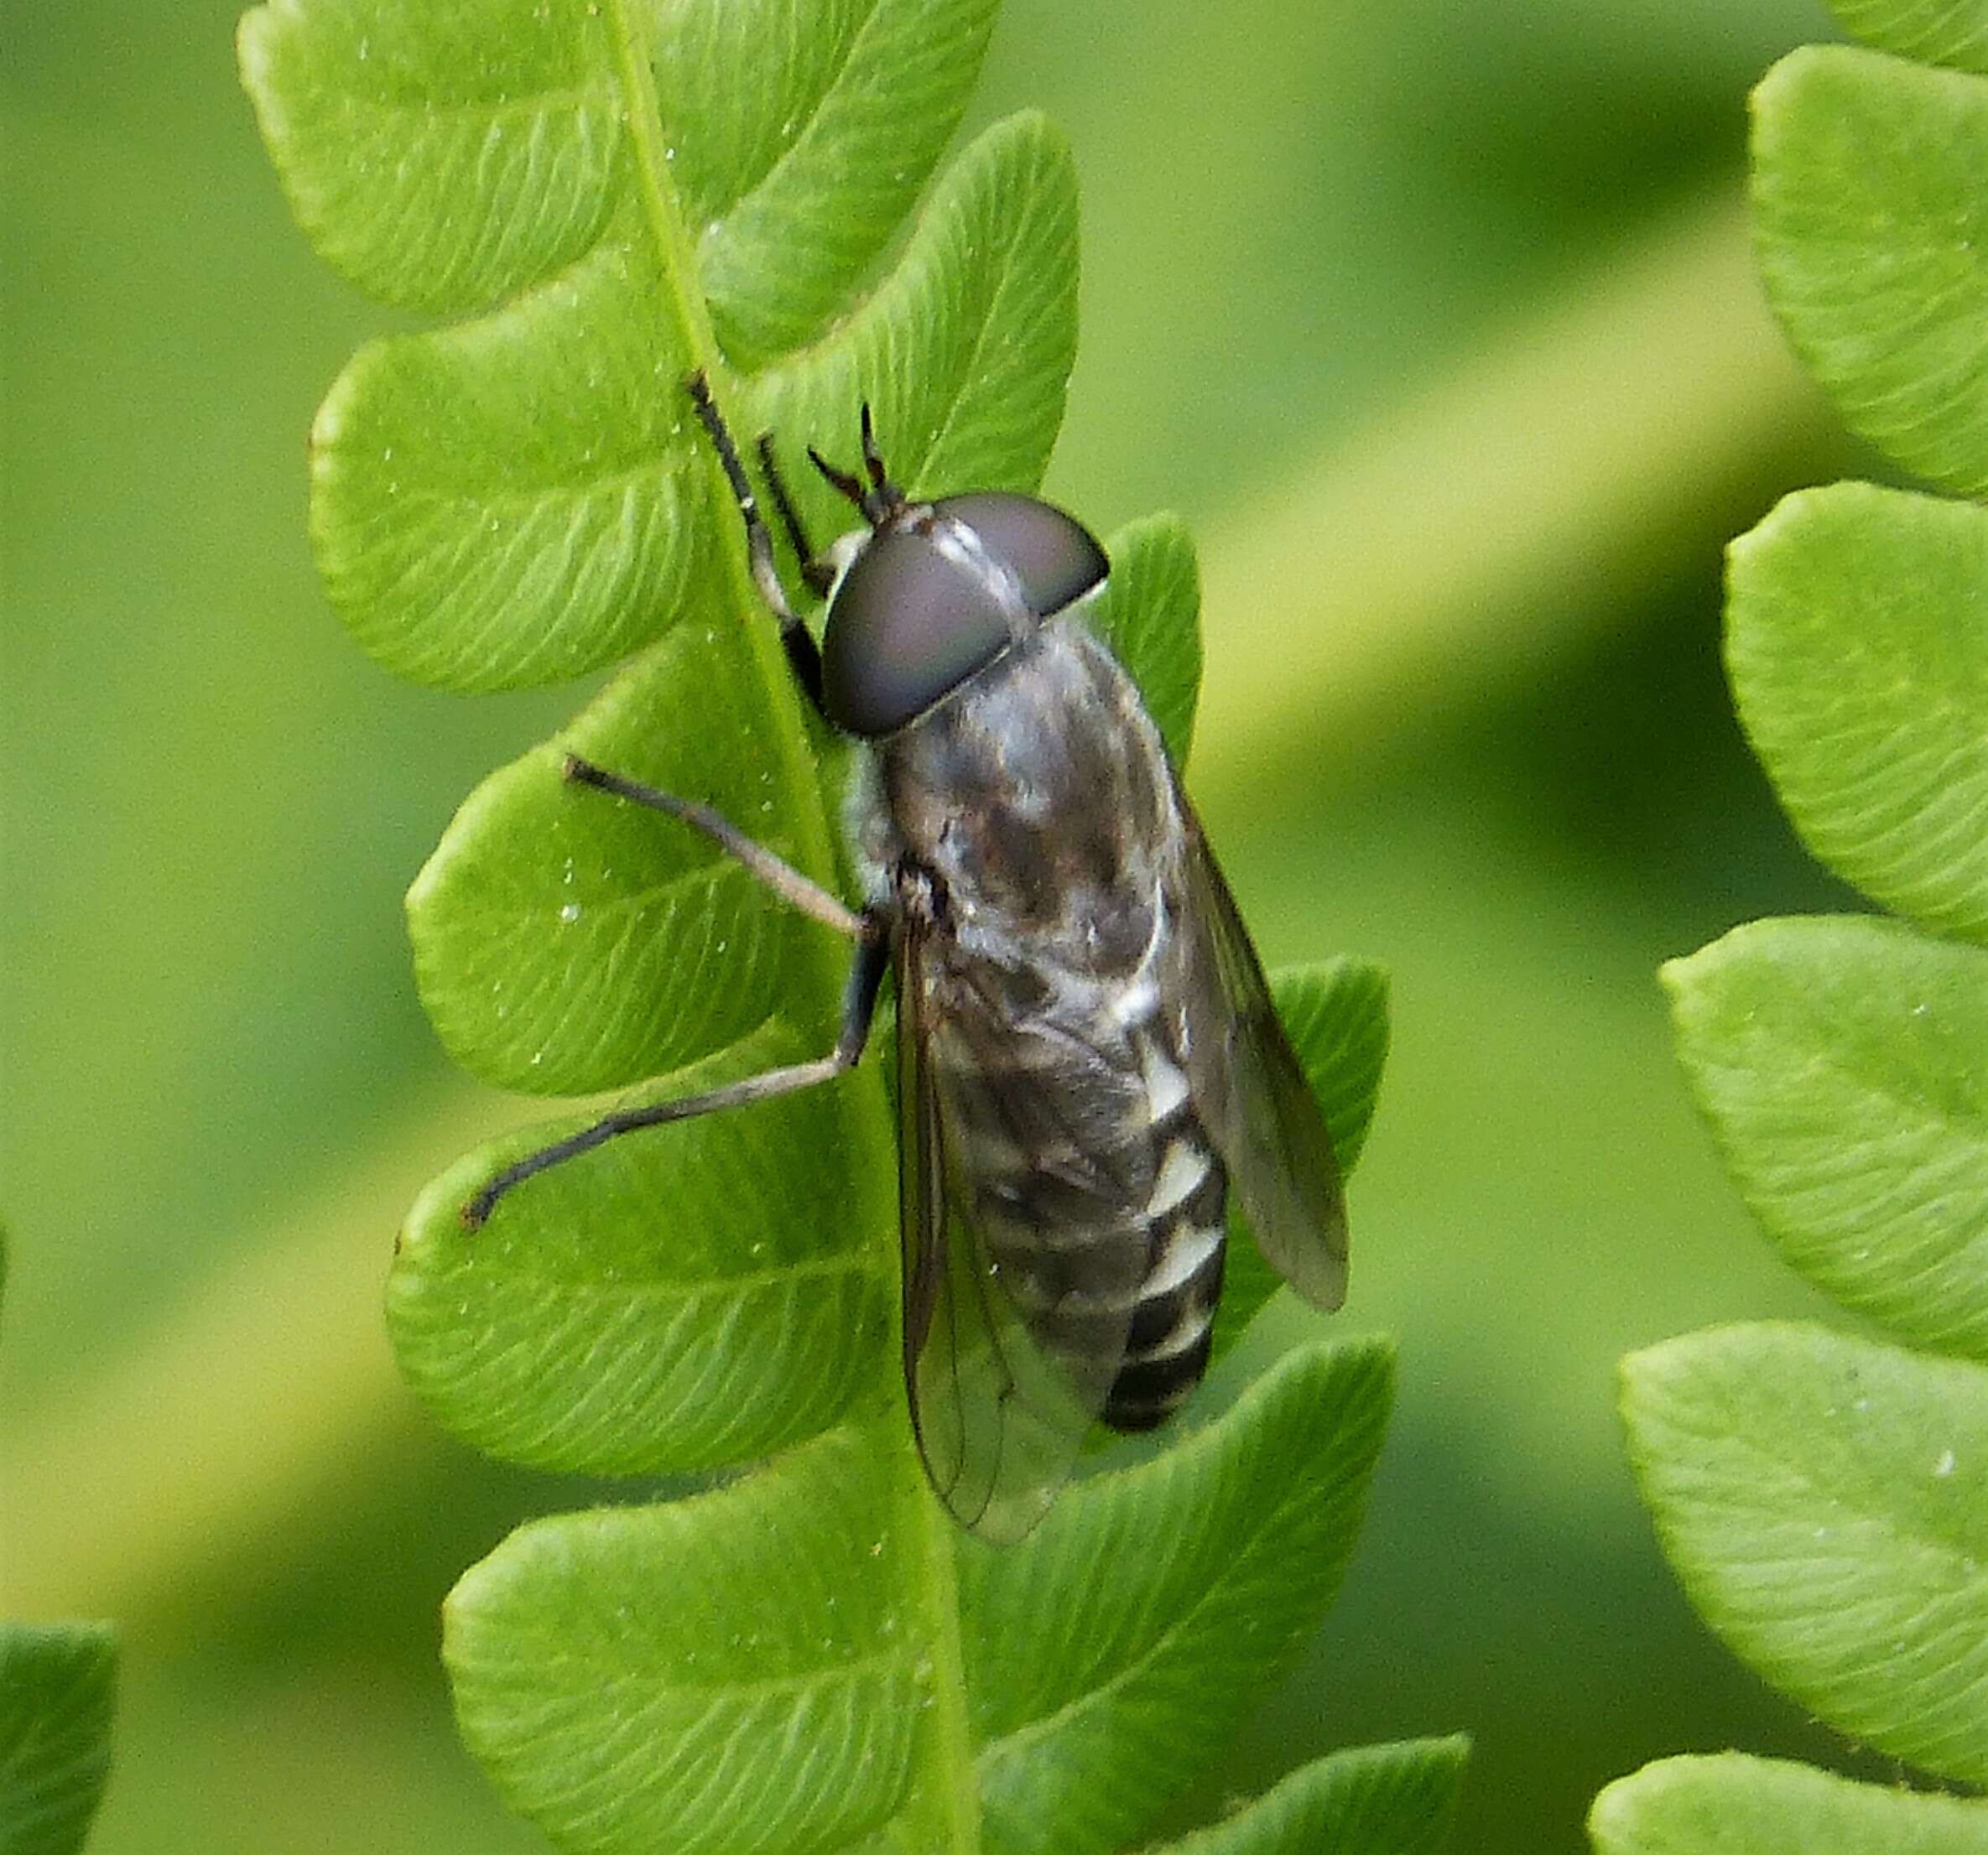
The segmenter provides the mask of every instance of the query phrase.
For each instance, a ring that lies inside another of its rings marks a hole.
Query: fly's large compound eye
[[[986,491],[950,496],[934,504],[935,513],[964,523],[978,536],[990,557],[1005,565],[1018,582],[1028,609],[1038,618],[1046,618],[1075,601],[1106,579],[1109,564],[1101,544],[1082,525],[1060,510],[1030,496],[1009,492]]]
[[[1012,640],[1011,618],[1000,582],[918,531],[885,529],[872,538],[845,574],[834,596],[823,642],[823,704],[834,722],[857,735],[877,737],[893,731],[921,714],[992,658]]]
[[[823,643],[823,702],[832,720],[854,734],[873,738],[891,733],[924,712],[998,655],[1028,623],[1060,610],[1102,580],[1109,569],[1102,548],[1080,524],[1048,505],[1015,493],[976,492],[940,500],[918,526],[881,527],[850,567],[835,593]]]

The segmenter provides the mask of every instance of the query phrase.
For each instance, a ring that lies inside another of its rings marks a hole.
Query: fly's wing
[[[1256,951],[1192,808],[1176,788],[1185,834],[1182,850],[1184,934],[1187,967],[1179,984],[1188,1033],[1184,1057],[1195,1100],[1213,1134],[1258,1247],[1267,1260],[1306,1302],[1329,1312],[1343,1304],[1349,1242],[1341,1181],[1324,1119],[1278,1016]]]
[[[1137,1233],[1073,1250],[1079,1276],[1044,1292],[1045,1269],[1036,1240],[1054,1249],[1054,1230],[1018,1241],[1018,1229],[996,1214],[965,1164],[959,1090],[974,1089],[973,1115],[1001,1111],[1001,1051],[991,1051],[987,1080],[940,1082],[932,1057],[934,1035],[994,1037],[994,1021],[941,1020],[928,938],[917,924],[905,925],[898,948],[898,1044],[905,1382],[918,1442],[933,1489],[965,1527],[997,1544],[1017,1540],[1041,1519],[1069,1471],[1122,1365],[1146,1250]]]

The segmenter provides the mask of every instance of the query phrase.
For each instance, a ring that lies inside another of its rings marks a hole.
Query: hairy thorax
[[[889,870],[908,859],[934,878],[949,928],[965,955],[1002,961],[1012,941],[1038,959],[1046,949],[1075,972],[1104,982],[1132,976],[1153,943],[1161,858],[1179,830],[1160,745],[1129,677],[1075,621],[1051,622],[880,749],[865,838],[879,865]]]

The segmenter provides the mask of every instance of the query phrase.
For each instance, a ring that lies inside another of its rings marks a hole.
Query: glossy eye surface
[[[873,538],[850,568],[835,591],[823,642],[823,695],[825,709],[837,725],[860,736],[877,737],[893,731],[929,708],[1001,652],[1012,640],[1011,616],[1000,585],[964,558],[939,548],[929,536],[909,530],[886,530]]]
[[[975,492],[939,500],[921,527],[885,527],[868,540],[835,589],[823,642],[823,698],[831,720],[853,734],[874,738],[890,733],[916,718],[995,657],[1030,624],[1061,609],[1104,579],[1109,566],[1098,543],[1075,519],[1031,497],[1005,492]]]
[[[933,505],[936,512],[964,523],[979,536],[989,556],[1006,565],[1018,582],[1030,612],[1045,618],[1064,608],[1106,578],[1108,562],[1101,544],[1082,525],[1058,508],[1032,497],[1011,492],[984,491],[945,497]]]

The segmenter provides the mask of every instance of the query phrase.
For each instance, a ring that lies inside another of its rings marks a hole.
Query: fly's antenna
[[[890,482],[886,467],[877,445],[871,407],[866,400],[859,409],[862,455],[876,495],[892,507],[901,505],[904,499],[901,491]]]
[[[862,454],[870,483],[829,463],[811,444],[807,454],[818,471],[837,491],[857,508],[874,528],[906,505],[904,493],[892,482],[876,443],[871,407],[866,401],[860,410]]]
[[[870,518],[869,492],[857,478],[828,462],[811,444],[807,449],[807,455],[816,470],[834,489]]]

